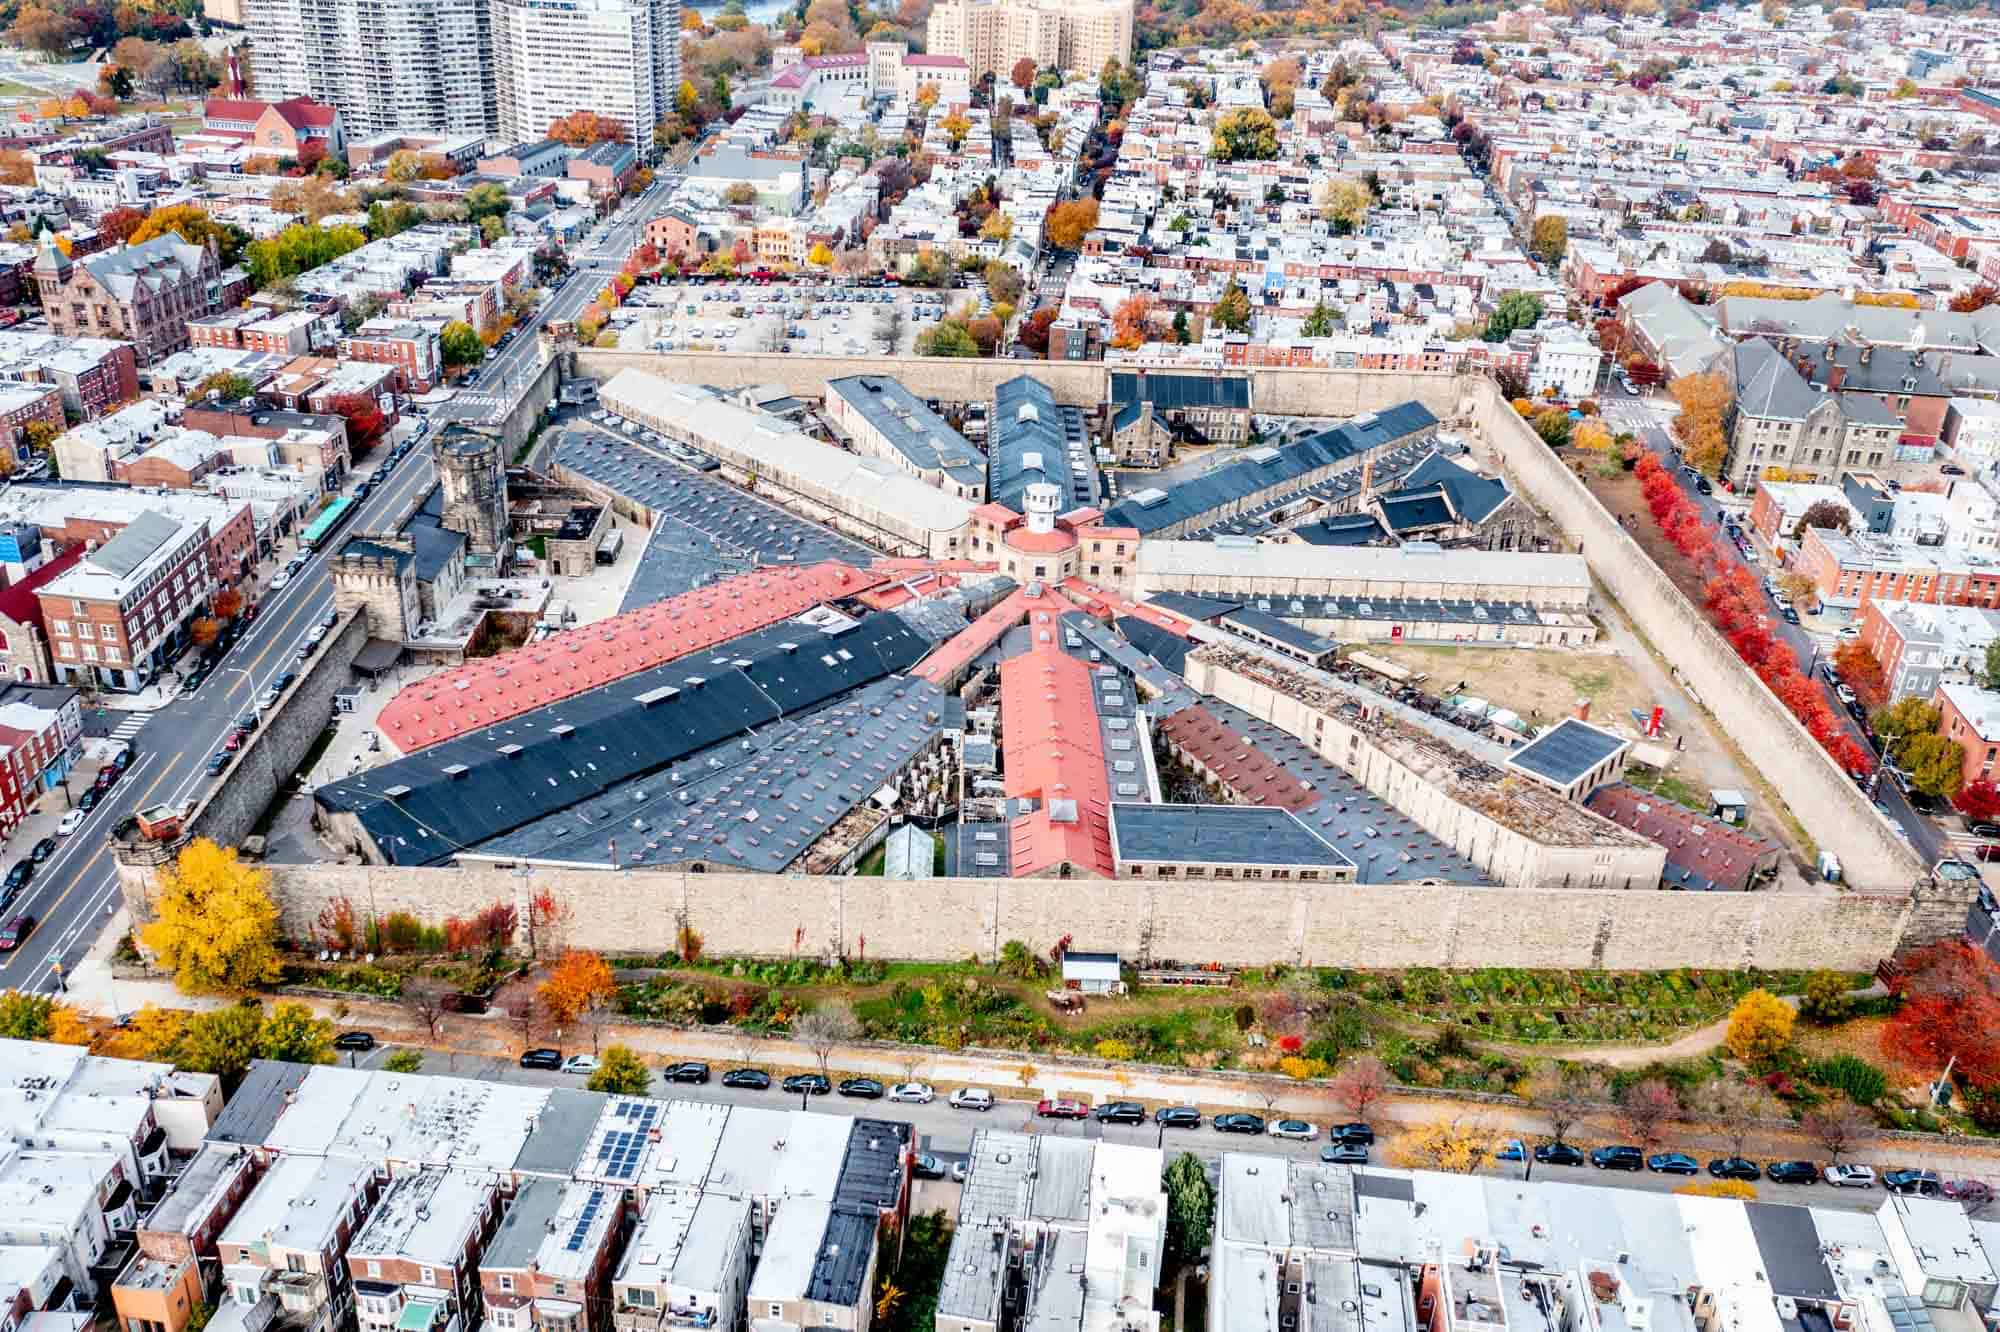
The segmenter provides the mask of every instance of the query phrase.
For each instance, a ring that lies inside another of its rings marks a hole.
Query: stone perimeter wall
[[[359,915],[407,911],[430,923],[510,901],[525,920],[529,894],[546,889],[575,909],[568,943],[614,954],[670,951],[682,922],[698,931],[709,953],[772,956],[873,956],[942,961],[992,957],[1012,938],[1042,950],[1067,933],[1082,947],[1115,950],[1128,957],[1252,966],[1283,962],[1311,965],[1656,969],[1676,966],[1870,969],[1918,914],[1910,894],[1745,894],[1274,884],[1247,892],[1241,883],[1203,885],[1162,881],[934,879],[895,884],[878,878],[535,869],[529,874],[488,866],[431,869],[273,866],[274,890],[290,934],[306,939],[323,904],[345,896]]]

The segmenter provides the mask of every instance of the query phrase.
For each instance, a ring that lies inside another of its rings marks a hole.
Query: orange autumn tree
[[[552,121],[546,137],[573,147],[587,147],[600,143],[624,143],[628,136],[626,129],[619,121],[588,110],[581,110]]]
[[[616,993],[616,982],[610,967],[599,954],[585,950],[571,950],[563,955],[551,969],[548,978],[538,988],[538,995],[549,1014],[558,1025],[570,1025],[607,1001]]]
[[[1882,1031],[1881,1040],[1885,1055],[1935,1074],[1951,1062],[1960,1081],[1986,1093],[2000,1087],[2000,965],[1962,936],[1926,946],[1909,954],[1891,988],[1903,1002]]]
[[[1152,300],[1146,293],[1138,292],[1126,298],[1114,312],[1112,346],[1121,349],[1137,349],[1147,341],[1149,320],[1152,309]]]

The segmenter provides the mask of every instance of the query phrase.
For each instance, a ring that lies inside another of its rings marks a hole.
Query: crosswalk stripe
[[[137,735],[147,724],[151,718],[150,714],[134,714],[129,716],[112,731],[112,739],[127,741]]]

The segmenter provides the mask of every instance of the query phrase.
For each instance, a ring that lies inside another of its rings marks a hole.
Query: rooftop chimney
[[[1577,700],[1574,706],[1574,716],[1576,720],[1588,722],[1590,716],[1591,702],[1588,698],[1582,698]]]

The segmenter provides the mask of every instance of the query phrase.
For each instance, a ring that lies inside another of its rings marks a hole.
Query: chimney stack
[[[1573,712],[1574,718],[1579,721],[1587,722],[1590,716],[1591,702],[1588,698],[1581,698],[1576,701]]]

